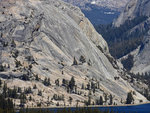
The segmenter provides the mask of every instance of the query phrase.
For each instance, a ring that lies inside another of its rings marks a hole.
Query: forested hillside
[[[135,18],[132,20],[127,20],[124,24],[119,27],[114,27],[112,24],[108,25],[102,25],[96,26],[96,30],[102,35],[107,42],[109,46],[110,50],[110,53],[116,58],[120,58],[129,53],[135,49],[140,45],[142,44],[143,36],[147,33],[148,29],[148,25],[147,27],[146,23],[144,27],[145,29],[141,31],[138,29],[134,30],[136,31],[131,32],[134,27],[135,27],[146,20],[148,18],[145,16],[141,16],[136,18]]]

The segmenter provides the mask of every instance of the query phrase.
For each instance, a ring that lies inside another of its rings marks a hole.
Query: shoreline
[[[51,107],[35,107],[32,108],[28,107],[23,109],[56,109],[69,108],[89,108],[96,107],[94,108],[101,107],[120,107],[133,106],[137,106],[146,104],[150,104],[150,102],[145,102],[147,103],[143,103],[139,104],[141,103],[137,104],[131,104],[117,105],[96,105],[92,106],[94,105],[86,106],[77,106],[79,107],[75,106],[65,106]],[[22,108],[16,108],[16,110],[20,110]]]

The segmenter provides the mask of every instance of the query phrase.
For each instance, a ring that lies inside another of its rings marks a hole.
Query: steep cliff
[[[146,100],[142,95],[137,92],[129,85],[127,81],[123,80],[120,75],[123,75],[123,71],[113,62],[113,58],[110,56],[109,51],[107,44],[100,34],[97,33],[92,25],[86,17],[83,14],[80,9],[71,5],[58,0],[1,0],[0,5],[0,67],[0,76],[9,88],[20,87],[24,91],[27,87],[33,91],[28,92],[27,99],[32,98],[30,101],[26,101],[26,105],[30,106],[35,107],[39,104],[43,106],[54,106],[58,105],[62,106],[66,105],[75,106],[77,101],[79,105],[85,105],[84,101],[88,100],[89,96],[91,99],[91,103],[98,99],[100,95],[105,96],[113,95],[114,102],[119,104],[121,100],[125,103],[126,96],[129,91],[134,91],[135,103],[139,103],[141,100],[146,101]],[[75,80],[75,84],[71,92],[71,87],[68,83],[72,76]],[[16,105],[19,105],[19,100],[15,99]],[[55,97],[62,96],[63,94],[63,100],[57,98]],[[93,83],[95,90],[92,94]],[[106,104],[108,104],[109,97],[106,101]],[[72,96],[72,103],[69,101]],[[49,79],[50,77],[50,85],[49,83]]]

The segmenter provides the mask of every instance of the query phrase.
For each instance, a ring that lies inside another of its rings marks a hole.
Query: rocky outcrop
[[[20,87],[23,89],[31,87],[33,92],[32,94],[27,95],[27,99],[31,96],[34,99],[31,101],[27,101],[26,105],[36,107],[39,102],[43,106],[47,106],[47,102],[50,102],[49,106],[55,106],[59,103],[60,106],[68,105],[72,106],[76,105],[77,99],[80,105],[84,105],[84,100],[87,100],[90,95],[93,102],[101,95],[113,95],[114,102],[119,104],[122,99],[125,103],[126,96],[129,91],[134,91],[135,103],[139,103],[141,100],[146,101],[145,97],[144,97],[133,89],[128,83],[128,82],[122,79],[120,75],[123,73],[120,68],[116,69],[114,67],[110,62],[111,58],[107,44],[100,34],[97,33],[92,25],[89,21],[80,10],[80,9],[69,4],[62,2],[58,0],[1,0],[0,5],[0,65],[1,69],[0,75],[10,88],[16,87]],[[74,76],[76,85],[75,91],[68,93],[68,91],[62,83],[63,79],[70,80]],[[87,84],[92,82],[98,85],[95,93],[88,93],[92,91],[88,87],[87,89]],[[64,95],[63,101],[58,101],[54,100],[54,94],[60,95]],[[45,78],[50,78],[51,84],[50,86],[46,86],[43,82]],[[73,97],[72,104],[68,102],[69,97]],[[19,100],[15,100],[17,106],[19,104]],[[39,90],[42,91],[42,95],[39,94]],[[105,104],[109,104],[107,99]],[[33,88],[36,84],[37,89]],[[60,85],[58,85],[58,80],[60,81]],[[25,78],[26,75],[29,78]],[[37,81],[37,75],[39,78]],[[57,79],[57,85],[55,84]],[[84,84],[85,88],[82,87]]]
[[[148,17],[150,16],[150,12],[149,10],[150,4],[149,0],[141,0],[143,1],[139,0],[131,0],[126,6],[124,10],[119,17],[114,23],[114,26],[118,27],[123,24],[124,24],[125,21],[134,19],[135,17],[144,16],[148,16]]]

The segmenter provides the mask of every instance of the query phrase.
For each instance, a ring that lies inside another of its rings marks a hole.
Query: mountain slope
[[[121,25],[127,20],[131,20],[135,18],[135,17],[142,16],[148,16],[148,17],[150,16],[150,12],[149,10],[150,4],[149,0],[141,0],[143,1],[139,0],[131,0],[127,5],[122,13],[116,21],[115,21],[114,25],[117,27]]]
[[[78,8],[58,0],[49,0],[45,1],[39,0],[31,0],[27,1],[21,0],[1,0],[0,27],[0,71],[0,77],[2,77],[2,81],[6,83],[8,87],[13,88],[20,87],[23,91],[27,93],[27,99],[32,101],[26,101],[25,105],[37,107],[38,105],[47,106],[54,106],[58,105],[63,106],[75,106],[77,101],[79,105],[84,105],[87,100],[91,97],[91,103],[96,101],[94,99],[99,99],[100,95],[104,97],[105,96],[113,95],[114,102],[119,104],[122,99],[125,103],[126,96],[129,91],[134,91],[135,103],[139,103],[141,100],[146,101],[145,97],[137,92],[129,85],[127,81],[123,80],[120,75],[124,74],[122,70],[114,63],[114,59],[110,56],[107,44],[100,34],[97,33],[92,25],[89,21]],[[16,105],[20,105],[18,98],[15,101]],[[75,85],[73,79],[70,83],[71,76],[75,78]],[[91,93],[92,88],[97,89]],[[108,104],[109,97],[105,103]],[[64,97],[61,99],[57,97]],[[73,80],[73,85],[71,84]]]
[[[133,20],[137,18],[144,17],[146,17],[147,18],[143,21],[139,21],[139,23],[128,30],[128,33],[131,34],[142,34],[136,37],[142,38],[141,39],[140,43],[141,42],[138,47],[139,48],[135,50],[135,52],[130,53],[134,56],[133,63],[133,68],[130,70],[135,73],[141,72],[140,73],[150,72],[150,68],[149,50],[149,42],[150,36],[149,32],[150,28],[150,13],[149,9],[150,5],[150,1],[148,0],[132,0],[126,7],[122,14],[119,17],[114,23],[114,26],[119,27],[119,26],[124,24],[127,21]]]

